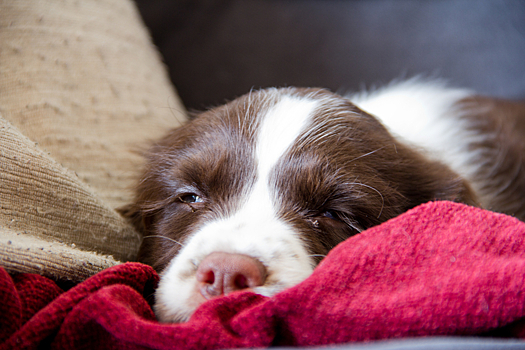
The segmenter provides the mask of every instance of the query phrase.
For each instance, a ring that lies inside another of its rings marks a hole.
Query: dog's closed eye
[[[334,220],[337,221],[342,221],[340,217],[340,214],[334,210],[327,210],[322,213],[322,216],[328,219]]]

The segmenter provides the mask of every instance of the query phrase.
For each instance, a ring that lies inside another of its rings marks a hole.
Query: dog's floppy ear
[[[361,153],[369,156],[352,159],[349,163],[355,166],[358,160],[362,169],[372,169],[376,171],[368,174],[361,173],[360,177],[367,176],[365,180],[382,194],[382,218],[389,219],[396,216],[418,205],[429,201],[444,200],[459,202],[474,206],[480,206],[479,200],[467,181],[454,171],[446,164],[433,159],[422,150],[412,146],[401,139],[394,136],[381,122],[379,118],[360,109],[349,101],[349,108],[353,113],[361,116],[356,122],[356,126],[351,135],[350,139],[357,140],[351,146],[355,149],[359,149]]]
[[[145,216],[135,203],[118,208],[117,210],[124,218],[128,220],[143,237],[148,236],[147,230],[148,224],[147,220],[151,221],[151,217]],[[147,264],[159,271],[159,265],[163,266],[168,263],[162,259],[156,259],[157,255],[155,252],[159,250],[155,245],[155,241],[151,240],[143,240],[137,256],[137,261]],[[151,222],[149,222],[150,226]]]
[[[141,210],[134,204],[129,204],[122,207],[116,209],[116,211],[135,227],[136,230],[144,236],[146,230],[146,226],[144,220]]]

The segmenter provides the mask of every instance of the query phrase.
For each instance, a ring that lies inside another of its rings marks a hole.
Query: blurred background
[[[525,1],[520,0],[249,0],[136,0],[144,20],[168,67],[171,78],[187,108],[199,110],[223,103],[256,88],[275,86],[294,86],[325,87],[340,93],[384,84],[394,79],[418,75],[446,78],[453,85],[474,89],[483,94],[515,99],[525,99]]]

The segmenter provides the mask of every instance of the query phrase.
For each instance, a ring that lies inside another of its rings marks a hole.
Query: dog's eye
[[[333,210],[328,210],[322,213],[322,215],[323,217],[334,220],[341,221],[340,215],[335,211]]]
[[[179,200],[183,203],[190,204],[195,203],[199,203],[203,202],[202,198],[199,196],[195,194],[191,193],[187,194],[185,194],[178,197]]]

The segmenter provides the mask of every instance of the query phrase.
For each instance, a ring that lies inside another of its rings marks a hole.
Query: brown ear
[[[151,266],[158,272],[162,271],[170,261],[172,256],[170,255],[162,254],[163,250],[162,240],[154,239],[143,239],[137,256],[137,261]],[[117,209],[117,211],[133,225],[141,234],[143,238],[159,237],[147,231],[152,229],[152,225],[153,217],[143,213],[135,204],[130,204]]]
[[[438,161],[430,160],[425,156],[398,142],[397,145],[397,152],[405,156],[407,160],[401,169],[398,168],[398,174],[394,177],[400,179],[398,186],[403,194],[409,201],[409,208],[428,201],[445,200],[463,203],[468,205],[481,207],[477,196],[467,181],[444,164]]]
[[[459,191],[456,202],[460,202],[469,205],[478,207],[482,207],[481,203],[480,203],[479,199],[470,185],[466,180],[462,179],[462,183],[461,188],[463,188]]]
[[[134,204],[129,204],[122,207],[116,209],[116,211],[135,227],[136,230],[143,235],[145,234],[146,230],[143,216],[141,210]]]
[[[144,216],[141,210],[134,204],[129,204],[127,205],[116,209],[124,218],[128,220],[143,237],[147,236],[147,222],[148,218]],[[155,245],[155,240],[143,240],[140,247],[137,257],[137,261],[150,265],[158,271],[160,271],[159,264],[163,267],[169,262],[159,262],[156,257],[159,255],[154,253],[159,250]]]

